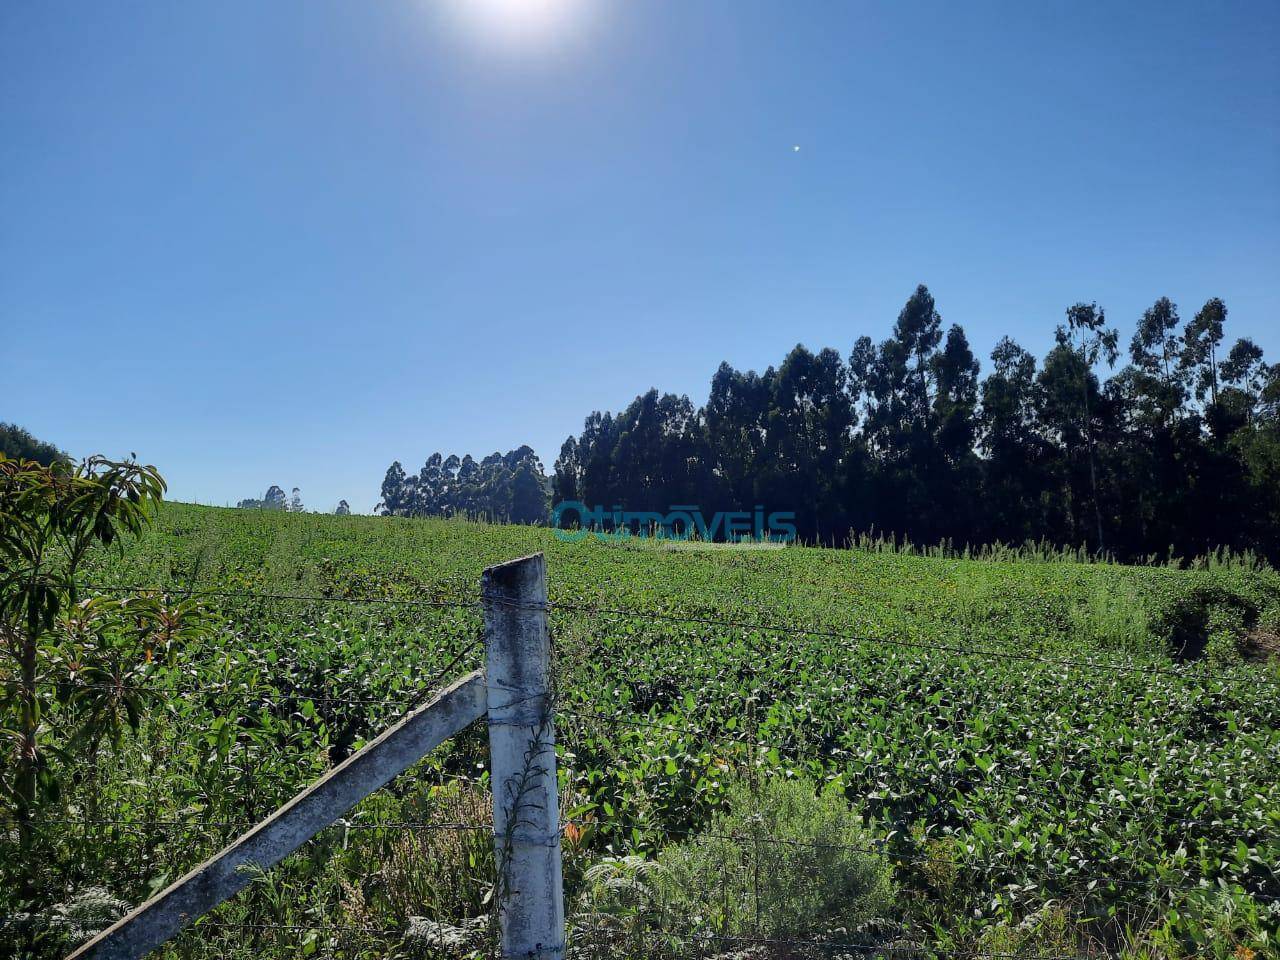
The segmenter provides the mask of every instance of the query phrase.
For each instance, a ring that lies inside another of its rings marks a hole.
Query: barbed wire
[[[736,619],[679,615],[566,602],[527,604],[487,595],[476,601],[421,600],[380,597],[332,597],[298,594],[169,588],[126,585],[108,587],[89,584],[84,588],[109,592],[139,592],[241,599],[355,604],[370,603],[446,609],[487,609],[493,606],[592,615],[806,637],[852,644],[868,644],[1122,674],[1158,675],[1189,679],[1240,680],[1240,676],[1114,661],[1050,657],[1040,654],[858,634],[794,626],[755,623]],[[704,838],[742,844],[758,844],[844,850],[883,856],[901,866],[956,861],[973,870],[991,867],[1013,874],[1012,864],[939,854],[894,853],[888,841],[862,845],[832,843],[771,836],[751,836],[691,829],[658,831],[663,840]],[[665,931],[626,931],[578,926],[576,932],[659,938],[669,943],[716,943],[728,945],[823,949],[857,953],[891,954],[924,949],[913,945],[851,944],[832,941],[733,936]],[[420,693],[408,699],[349,697],[210,687],[193,688],[188,695],[234,696],[260,702],[283,701],[393,706],[411,710],[435,692],[436,685],[484,641],[481,635],[464,646]],[[207,820],[88,818],[40,818],[35,824],[86,827],[108,826],[148,832],[253,828],[262,821]],[[1179,883],[1157,877],[1134,879],[1060,869],[1043,871],[1050,879],[1074,885],[1118,886],[1188,893],[1221,891],[1224,877]],[[568,716],[670,732],[712,743],[732,743],[762,749],[770,745],[759,736],[716,734],[645,718],[637,719],[561,706],[560,711]],[[401,821],[336,821],[324,830],[493,831],[492,822]],[[267,924],[227,922],[211,916],[205,923],[230,929],[320,932],[349,931],[398,935],[406,929],[350,925]],[[178,691],[115,683],[40,680],[40,686],[104,690],[175,698]],[[1071,796],[1060,790],[1044,797],[1061,803],[1069,801],[1100,809],[1137,813],[1132,804],[1118,806],[1085,797]],[[980,960],[1014,960],[1026,954],[960,952],[933,955]],[[1038,787],[1034,782],[999,782],[991,788],[1034,794]],[[1280,902],[1280,896],[1249,891],[1237,880],[1228,888],[1262,902]],[[919,737],[909,741],[874,730],[870,743],[919,744]],[[857,751],[856,745],[816,752],[823,756],[846,760]],[[1181,819],[1176,824],[1238,827],[1220,820]],[[960,791],[957,783],[934,806],[938,808]],[[1075,955],[1036,960],[1081,960]],[[583,826],[583,822],[560,824],[561,835],[570,825]],[[0,678],[0,684],[18,684],[22,681]],[[70,921],[63,915],[49,915],[61,922]]]
[[[753,622],[729,618],[700,617],[560,601],[534,605],[523,604],[496,596],[473,600],[428,600],[412,598],[334,596],[155,586],[139,584],[107,585],[83,584],[84,589],[106,592],[137,592],[225,598],[359,604],[381,604],[446,608],[482,609],[485,603],[552,611],[556,610],[752,631],[799,635],[858,643],[876,643],[899,647],[972,656],[1115,672],[1174,676],[1184,679],[1200,677],[1208,679],[1237,680],[1237,675],[1203,671],[1193,672],[1155,665],[1073,658],[1057,658],[1009,650],[993,650],[985,648],[843,632],[810,627]]]
[[[634,727],[651,729],[680,734],[714,743],[744,745],[767,749],[771,744],[766,739],[745,734],[715,733],[690,725],[682,726],[643,716],[627,717],[595,710],[585,710],[562,706],[558,713],[564,715]],[[836,759],[849,759],[856,749],[851,746],[845,747],[810,750],[804,752]],[[906,746],[918,744],[920,738],[910,739],[893,736],[877,730],[871,732],[870,740]]]
[[[660,939],[670,943],[710,943],[742,947],[757,946],[796,949],[803,948],[868,955],[918,954],[927,953],[938,958],[953,958],[957,960],[1034,960],[1084,960],[1083,956],[1074,954],[1060,955],[1005,953],[990,953],[974,951],[946,951],[939,953],[917,944],[893,944],[843,943],[838,940],[825,940],[756,936],[736,936],[724,934],[684,933],[669,931],[622,929],[596,926],[592,927],[570,927],[571,932],[607,934],[620,938]]]
[[[251,703],[274,702],[293,702],[334,703],[354,705],[375,705],[408,708],[413,706],[415,700],[396,698],[375,698],[327,695],[298,692],[211,686],[186,689],[173,689],[155,688],[132,683],[109,683],[97,681],[55,680],[37,680],[34,685],[41,688],[52,688],[68,690],[95,690],[160,698],[176,701],[189,697],[207,697],[211,698],[232,697],[241,698]],[[0,683],[9,686],[25,685],[20,680],[0,679]]]
[[[590,949],[591,944],[574,943],[585,935],[603,936],[611,940],[639,940],[660,941],[670,945],[705,944],[739,947],[768,947],[792,950],[804,949],[868,956],[929,956],[954,960],[1087,960],[1088,954],[1059,954],[1003,952],[988,952],[977,950],[937,950],[927,945],[897,941],[875,943],[793,937],[686,932],[586,924],[571,922],[569,926],[570,941],[574,947]],[[416,932],[415,927],[420,924],[438,927],[441,923],[424,917],[412,917],[399,923],[379,925],[328,921],[313,923],[228,920],[214,916],[199,918],[193,928],[209,934],[215,931],[242,931],[340,935],[358,934],[369,937],[431,940],[430,931]],[[0,924],[9,926],[42,924],[52,926],[72,925],[84,926],[84,920],[64,913],[33,912],[0,914]],[[102,920],[94,923],[104,928],[112,921]]]
[[[95,689],[116,693],[134,693],[144,696],[179,699],[183,696],[212,697],[232,697],[252,703],[327,703],[386,706],[412,710],[430,696],[449,672],[484,641],[480,637],[462,649],[417,696],[408,699],[343,697],[307,693],[208,687],[183,692],[126,684],[112,684],[75,681],[37,681],[40,686],[67,689]],[[766,740],[746,735],[719,734],[689,726],[679,726],[649,719],[623,717],[596,711],[584,711],[562,706],[558,712],[565,715],[607,723],[667,732],[710,743],[738,745],[761,749],[771,746]],[[1060,787],[1042,786],[1032,781],[1024,780],[1015,782],[1000,781],[993,788],[1034,795],[1053,801],[1072,800],[1104,810],[1129,813],[1137,812],[1133,805],[1084,796],[1072,796]],[[841,760],[849,760],[856,752],[855,746],[820,750],[802,748],[801,752]],[[915,746],[918,740],[909,740],[875,731],[870,743],[878,741],[906,746]],[[1180,818],[1175,823],[1185,826],[1233,826],[1229,821]],[[942,785],[926,787],[931,793]],[[15,680],[2,680],[7,684],[20,683]],[[949,799],[944,796],[939,800],[939,806]],[[960,786],[951,785],[951,793]]]
[[[135,820],[112,818],[39,818],[30,822],[34,825],[103,826],[118,826],[137,829],[147,832],[164,833],[170,830],[183,830],[226,829],[249,830],[262,824],[263,820],[228,821],[224,820]],[[433,821],[375,821],[371,822],[336,820],[321,829],[326,830],[334,829],[357,831],[402,830],[456,832],[492,830],[492,823],[439,822]]]
[[[647,719],[635,719],[599,712],[576,710],[570,707],[560,707],[560,714],[638,728],[649,729],[679,734],[689,738],[713,743],[749,746],[756,749],[765,749],[771,746],[766,740],[745,735],[715,734],[685,726],[680,726]],[[1041,786],[1030,780],[997,783],[997,785],[1014,793],[1037,794],[1044,799],[1062,801],[1071,800],[1106,811],[1132,813],[1139,812],[1133,805],[1069,794],[1059,787]],[[1206,827],[1230,825],[1224,821],[1193,818],[1179,818],[1175,823],[1182,826],[1201,826]],[[839,754],[832,750],[802,751],[833,759],[847,759],[851,749],[842,747]],[[910,746],[915,745],[903,739],[896,739],[876,732],[875,736],[887,742]],[[944,804],[950,798],[943,795],[936,806]],[[959,785],[952,785],[952,794]]]
[[[155,827],[158,834],[167,829],[208,827],[249,828],[256,826],[272,812],[267,811],[254,818],[247,815],[241,819],[195,817],[187,819],[166,818],[76,817],[36,817],[31,822],[35,825],[53,824],[62,825],[133,825]],[[415,776],[418,785],[431,790],[444,789],[456,785],[489,789],[488,774],[473,776],[438,769],[418,772]],[[354,829],[376,829],[384,827],[415,828],[427,821],[362,821],[352,818],[343,817],[334,821],[330,826],[344,826]],[[366,802],[388,795],[394,795],[396,781],[392,781],[370,792],[362,802]],[[489,824],[457,824],[461,828],[490,829]]]
[[[482,609],[487,605],[498,605],[529,609],[549,609],[547,604],[526,604],[496,595],[483,595],[480,600],[453,600],[392,597],[281,593],[277,592],[237,591],[218,588],[176,587],[134,584],[108,585],[86,583],[78,585],[81,589],[106,593],[136,593],[184,596],[198,598],[208,597],[222,599],[263,600],[344,604],[378,604],[446,609]]]
[[[549,605],[550,610],[564,610],[595,615],[615,616],[629,619],[667,622],[788,635],[795,635],[860,644],[871,643],[895,647],[1003,660],[1012,660],[1064,667],[1090,669],[1128,674],[1173,676],[1182,679],[1217,679],[1225,681],[1238,681],[1244,678],[1235,674],[1182,670],[1154,665],[1070,658],[1057,658],[1009,650],[995,650],[984,648],[851,633],[808,627],[759,623],[726,618],[695,617],[611,607],[601,607],[558,602]],[[1249,676],[1250,682],[1280,683],[1265,677]]]
[[[995,650],[986,648],[853,633],[793,625],[782,625],[716,617],[701,617],[560,601],[533,605],[523,604],[496,596],[473,600],[427,600],[415,598],[353,597],[167,587],[139,584],[107,585],[83,584],[84,589],[106,592],[140,592],[225,598],[359,604],[365,603],[450,608],[483,609],[484,604],[499,604],[530,609],[561,610],[579,613],[789,635],[796,635],[861,644],[872,643],[902,648],[1080,669],[1090,669],[1116,673],[1169,676],[1185,679],[1241,680],[1238,675],[1200,670],[1183,670],[1151,664],[1072,658],[1051,657],[1005,649]],[[1269,678],[1253,676],[1251,682],[1280,683]]]
[[[711,830],[665,828],[660,830],[663,840],[720,840],[740,844],[741,851],[750,851],[749,845],[781,846],[830,851],[862,853],[881,856],[898,866],[952,863],[975,869],[998,867],[1013,873],[1013,865],[993,860],[980,860],[970,856],[950,856],[945,852],[934,854],[914,854],[895,851],[889,841],[880,841],[864,844],[838,843],[763,835],[728,834]],[[1090,886],[1161,887],[1173,892],[1210,892],[1220,888],[1217,878],[1201,878],[1203,882],[1176,883],[1156,877],[1130,879],[1092,872],[1075,872],[1059,868],[1045,871],[1050,878],[1075,884],[1084,883]],[[1235,880],[1234,885],[1258,902],[1280,902],[1280,896],[1247,890],[1241,882]]]
[[[572,923],[569,927],[570,941],[585,934],[604,934],[614,938],[660,940],[670,944],[700,943],[742,947],[757,946],[793,949],[804,948],[865,955],[918,954],[928,949],[918,944],[847,942],[827,940],[652,930],[621,929]],[[194,929],[236,931],[336,934],[359,934],[392,938],[432,939],[429,933],[415,934],[414,925],[425,922],[434,925],[440,923],[426,918],[411,918],[395,925],[383,925],[325,922],[316,924],[228,920],[212,916],[199,919]],[[958,960],[1085,960],[1081,956],[984,952],[978,951],[929,951],[934,957]],[[1,923],[43,923],[57,925],[74,923],[75,919],[62,914],[34,913],[0,914]]]
[[[968,850],[963,854],[947,852],[917,854],[895,851],[889,840],[862,844],[815,841],[769,835],[742,835],[690,828],[682,829],[661,828],[661,840],[721,840],[741,845],[744,852],[753,844],[880,855],[898,866],[952,863],[974,869],[997,867],[1013,873],[1013,865],[993,860],[976,860]],[[261,820],[149,820],[110,818],[38,818],[34,825],[115,826],[163,835],[190,830],[235,829],[246,831],[260,824]],[[1200,881],[1176,883],[1159,877],[1127,878],[1086,871],[1059,868],[1044,871],[1049,878],[1075,885],[1131,887],[1149,889],[1157,886],[1171,892],[1210,892],[1222,888],[1218,878],[1201,877]],[[341,819],[325,827],[325,831],[370,831],[493,832],[493,821],[471,822],[417,821],[396,820],[367,822]],[[1249,890],[1239,881],[1233,881],[1236,887],[1259,902],[1280,902],[1280,896]],[[558,831],[563,837],[570,828],[584,829],[599,826],[591,820],[561,822]]]
[[[415,709],[435,693],[448,675],[468,656],[484,643],[484,634],[479,634],[440,669],[418,694],[412,696],[408,702],[406,709]]]
[[[355,924],[338,924],[330,922],[319,924],[285,923],[273,923],[225,920],[213,915],[199,917],[191,926],[202,928],[211,926],[234,930],[283,931],[290,932],[353,932],[389,936],[403,935],[412,925],[412,919],[399,926],[378,926]],[[0,915],[0,923],[23,923],[40,922],[60,924],[84,924],[80,918],[57,913],[32,912]],[[103,924],[104,929],[114,920]]]
[[[483,641],[477,639],[462,649],[425,689],[423,693],[409,699],[340,697],[306,693],[207,687],[183,693],[200,697],[232,697],[252,703],[336,703],[346,705],[374,705],[413,709],[432,694],[446,675]],[[569,716],[635,728],[662,731],[714,744],[728,744],[763,749],[770,746],[767,740],[742,734],[714,733],[691,726],[681,726],[645,718],[631,718],[595,711],[585,711],[562,706],[558,713]],[[1054,801],[1074,800],[1084,805],[1111,811],[1129,813],[1137,812],[1131,803],[1118,803],[1098,797],[1074,796],[1059,786],[1041,785],[1029,780],[998,782],[988,789],[1005,789],[1017,794],[1030,794]],[[97,689],[115,693],[136,693],[140,695],[179,699],[175,691],[124,684],[109,684],[74,681],[40,681],[40,685],[69,689]],[[838,760],[850,760],[857,752],[855,745],[824,750],[800,749],[802,754],[814,754]],[[910,740],[875,731],[869,743],[882,742],[908,746],[918,745],[918,738]],[[1232,826],[1230,821],[1180,817],[1175,823],[1185,826]],[[945,788],[945,784],[924,788],[931,792]],[[960,788],[957,783],[947,793],[952,794]],[[945,796],[938,801],[940,806],[950,798]]]
[[[447,609],[478,609],[481,605],[475,600],[430,600],[418,598],[332,596],[325,595],[226,590],[218,588],[180,587],[134,584],[111,585],[90,583],[78,584],[80,589],[105,593],[145,593],[192,597],[196,598],[207,597],[223,599],[264,600],[345,604],[379,604]]]
[[[252,688],[214,683],[191,688],[153,687],[131,682],[116,683],[100,681],[37,679],[34,686],[47,689],[78,690],[97,690],[120,694],[131,694],[177,700],[187,697],[221,697],[232,696],[254,702],[303,702],[391,706],[411,710],[435,693],[436,689],[448,674],[483,643],[483,635],[475,638],[450,659],[437,675],[425,683],[420,691],[406,698],[377,698],[315,694],[303,691],[291,692],[274,689]],[[0,686],[23,687],[29,685],[19,678],[0,678]]]

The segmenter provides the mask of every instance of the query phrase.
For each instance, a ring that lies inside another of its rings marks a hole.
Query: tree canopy
[[[407,474],[398,460],[388,468],[381,489],[381,499],[376,509],[385,516],[461,516],[516,523],[544,523],[548,516],[548,484],[541,462],[531,448],[525,445],[503,454],[494,453],[477,462],[472,456],[431,454],[417,474]]]
[[[12,460],[30,460],[47,467],[57,462],[71,463],[69,455],[52,444],[39,440],[25,429],[12,423],[0,422],[0,455]]]
[[[250,498],[239,501],[236,506],[240,509],[256,509],[282,511],[300,513],[306,510],[301,498],[299,487],[292,488],[291,494],[287,495],[281,486],[272,484],[261,499]]]
[[[1033,540],[1106,552],[1123,559],[1197,554],[1223,546],[1280,559],[1280,365],[1267,365],[1260,347],[1246,337],[1225,348],[1227,307],[1213,297],[1185,325],[1174,302],[1162,296],[1136,321],[1127,363],[1119,369],[1121,334],[1097,303],[1070,305],[1049,352],[1040,362],[1008,336],[996,344],[985,379],[961,326],[946,326],[929,289],[920,285],[906,301],[888,339],[857,338],[847,359],[830,347],[814,353],[801,344],[762,374],[719,365],[704,406],[652,388],[619,413],[593,412],[562,447],[552,473],[553,499],[660,512],[693,503],[703,511],[794,510],[802,538],[843,543],[852,533],[874,531],[922,543],[1019,543]]]

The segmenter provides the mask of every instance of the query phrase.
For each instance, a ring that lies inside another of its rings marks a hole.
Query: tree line
[[[563,445],[552,476],[553,500],[663,513],[675,505],[696,504],[704,511],[793,510],[802,539],[842,543],[854,532],[880,532],[920,543],[1050,542],[1135,559],[1167,555],[1190,556],[1223,546],[1280,559],[1280,367],[1266,364],[1260,347],[1245,337],[1225,347],[1226,305],[1213,298],[1184,323],[1174,302],[1161,297],[1138,319],[1123,366],[1120,334],[1094,302],[1070,306],[1042,362],[1009,337],[999,340],[984,378],[961,325],[945,326],[932,296],[923,284],[907,300],[888,339],[858,338],[847,357],[830,348],[814,353],[798,344],[775,369],[742,372],[723,362],[713,377],[707,402],[698,408],[686,397],[650,390],[617,414],[593,412]]]
[[[48,467],[58,462],[70,464],[71,460],[69,455],[54,445],[34,437],[28,430],[9,422],[0,422],[0,455],[12,460],[31,460],[43,466]]]
[[[386,470],[377,511],[388,516],[464,516],[513,523],[545,523],[548,518],[549,485],[541,462],[529,445],[523,445],[504,454],[496,452],[477,461],[471,456],[432,454],[416,474],[407,474],[398,460]]]

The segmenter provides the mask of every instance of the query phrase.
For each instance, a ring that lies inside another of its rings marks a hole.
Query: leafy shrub
[[[465,919],[458,924],[435,921],[420,917],[411,917],[403,945],[407,955],[414,957],[433,958],[472,957],[477,956],[491,936],[488,926],[489,916]]]
[[[947,903],[955,899],[960,887],[963,849],[961,843],[953,837],[926,839],[922,830],[913,830],[913,840],[922,852],[917,867],[923,886],[937,902]]]
[[[1207,637],[1203,651],[1203,658],[1216,667],[1220,667],[1237,663],[1241,660],[1241,644],[1246,630],[1243,613],[1239,607],[1228,604],[1215,605],[1209,609],[1206,625]]]
[[[662,869],[656,876],[667,928],[702,932],[716,936],[796,939],[816,937],[849,938],[863,925],[887,912],[891,891],[890,867],[881,856],[870,852],[872,839],[846,801],[839,783],[818,790],[811,781],[776,778],[766,780],[756,792],[745,782],[732,785],[727,794],[727,810],[713,818],[707,833],[664,849],[657,859]]]
[[[1069,608],[1070,621],[1069,627],[1075,635],[1087,639],[1101,650],[1127,654],[1148,654],[1157,652],[1158,642],[1153,640],[1136,586],[1118,577],[1110,580],[1093,580],[1081,586],[1081,595]]]
[[[32,950],[38,948],[50,955],[63,955],[112,924],[129,910],[128,905],[104,888],[95,885],[76,892],[64,902],[54,904],[47,913],[19,913],[0,918],[0,950],[4,956],[23,958],[36,955]]]
[[[620,857],[607,857],[590,867],[584,875],[577,909],[572,919],[574,955],[596,956],[604,949],[616,954],[627,952],[625,944],[631,943],[643,954],[645,942],[644,931],[662,918],[659,879],[665,869],[658,862],[638,855],[627,855]]]
[[[1259,617],[1259,628],[1273,634],[1280,633],[1280,600],[1267,606]]]
[[[993,956],[1016,956],[1028,958],[1073,956],[1079,953],[1071,915],[1063,905],[1050,902],[1015,925],[995,925],[986,931],[979,941],[980,952]]]
[[[1218,960],[1250,960],[1276,956],[1279,948],[1273,935],[1275,917],[1251,898],[1229,890],[1212,889],[1192,894],[1174,909],[1168,910],[1162,921],[1127,952],[1126,957],[1176,958],[1191,957],[1214,958]]]
[[[362,844],[353,845],[359,859],[382,865],[375,885],[395,916],[420,916],[426,921],[447,921],[484,914],[494,875],[492,832],[478,829],[435,830],[428,828],[417,830],[365,830]],[[482,824],[488,821],[493,800],[487,792],[465,782],[453,781],[429,789],[425,803],[412,795],[400,801],[398,815],[419,823],[449,823]],[[361,869],[353,862],[353,875]],[[376,916],[366,921],[376,925]]]
[[[1170,656],[1180,661],[1197,660],[1212,652],[1214,660],[1221,662],[1226,654],[1234,649],[1246,630],[1257,622],[1259,610],[1255,598],[1232,577],[1214,577],[1209,580],[1190,583],[1181,581],[1157,601],[1148,618],[1152,635],[1163,641]]]

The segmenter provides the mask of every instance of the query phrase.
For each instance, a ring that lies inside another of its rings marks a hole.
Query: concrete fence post
[[[545,562],[542,553],[488,568],[481,577],[486,647],[486,676],[499,918],[503,958],[562,958],[566,948],[555,750],[550,639],[547,624]]]

